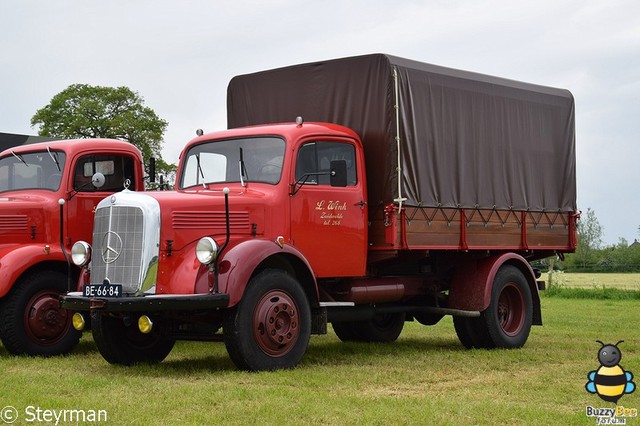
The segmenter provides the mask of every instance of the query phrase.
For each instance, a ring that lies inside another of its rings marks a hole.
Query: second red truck
[[[14,355],[57,355],[69,352],[79,340],[81,334],[71,326],[71,313],[60,307],[59,296],[76,286],[80,270],[69,261],[71,246],[77,239],[90,239],[93,228],[93,213],[99,201],[109,194],[123,189],[140,190],[144,188],[142,155],[136,147],[127,142],[105,139],[84,139],[46,142],[15,147],[0,153],[0,337],[6,349]]]

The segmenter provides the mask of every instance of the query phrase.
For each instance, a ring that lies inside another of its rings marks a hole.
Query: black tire
[[[531,292],[524,274],[517,268],[508,264],[500,268],[495,278],[493,285],[490,306],[480,314],[487,332],[495,346],[501,348],[518,348],[523,346],[528,338],[532,324],[533,312],[533,305]]]
[[[453,320],[455,330],[458,337],[463,346],[468,349],[477,348],[493,348],[495,346],[489,335],[485,325],[480,318],[463,317],[455,316],[454,315]]]
[[[359,341],[357,337],[356,332],[354,325],[355,321],[335,321],[331,323],[334,331],[337,336],[340,340],[344,342],[348,342]]]
[[[308,347],[311,331],[311,315],[309,303],[305,293],[295,278],[282,271],[269,269],[261,272],[251,279],[239,304],[225,315],[223,330],[225,345],[231,359],[238,368],[251,371],[258,371],[293,368],[300,362]]]
[[[416,321],[423,325],[429,326],[436,325],[444,316],[444,314],[435,314],[423,312],[413,312],[413,316]]]
[[[105,360],[111,364],[124,365],[130,365],[138,363],[157,363],[163,361],[171,351],[176,340],[161,336],[154,330],[148,334],[141,333],[137,326],[137,321],[131,320],[129,325],[124,319],[97,312],[92,312],[92,332],[95,343],[99,351]]]
[[[72,313],[61,307],[59,301],[59,296],[67,292],[68,281],[66,274],[56,271],[41,271],[29,275],[17,282],[0,303],[0,335],[5,348],[14,355],[51,356],[66,354],[70,352],[78,342],[82,333],[74,329],[72,325]]]
[[[383,342],[387,343],[396,341],[403,329],[406,316],[404,312],[399,313],[379,314],[370,320],[358,321],[332,322],[332,325],[339,339],[343,341],[372,342]]]

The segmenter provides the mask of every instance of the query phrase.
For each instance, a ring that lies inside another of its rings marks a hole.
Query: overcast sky
[[[528,2],[509,0],[456,0],[388,1],[374,0],[305,2],[301,0],[212,1],[164,0],[0,0],[0,133],[37,134],[30,126],[30,117],[56,94],[75,83],[106,86],[126,86],[142,95],[146,105],[169,123],[162,154],[167,161],[177,163],[180,150],[199,128],[210,131],[226,128],[225,98],[228,81],[235,75],[300,63],[371,53],[385,53],[425,62],[571,90],[576,100],[578,207],[584,211],[592,207],[603,227],[606,244],[616,243],[621,236],[631,242],[640,236],[640,143],[640,3],[636,0],[540,0]]]

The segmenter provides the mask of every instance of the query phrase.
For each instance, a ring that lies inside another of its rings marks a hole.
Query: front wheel
[[[79,341],[81,333],[73,328],[71,324],[72,313],[60,306],[59,297],[67,291],[68,280],[65,274],[55,271],[42,271],[30,275],[17,282],[11,290],[0,303],[0,335],[6,350],[15,355],[51,356],[69,353]]]
[[[127,318],[121,318],[95,312],[92,315],[92,333],[96,346],[105,360],[112,364],[129,365],[137,363],[157,363],[163,361],[171,351],[175,343],[175,339],[160,336],[155,330],[148,334],[141,333],[138,329],[137,322]]]
[[[227,312],[223,326],[224,342],[231,359],[238,368],[253,371],[271,370],[295,367],[302,358],[308,346],[311,332],[311,316],[309,303],[305,293],[295,278],[279,270],[265,270],[251,279],[239,304]]]

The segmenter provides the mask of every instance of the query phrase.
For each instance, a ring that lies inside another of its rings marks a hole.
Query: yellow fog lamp
[[[86,321],[84,317],[81,313],[77,312],[73,314],[72,319],[72,324],[74,328],[75,329],[79,331],[83,331],[86,325]]]
[[[147,315],[143,315],[139,317],[138,322],[138,326],[141,333],[146,334],[150,333],[152,331],[153,327],[153,321]]]

